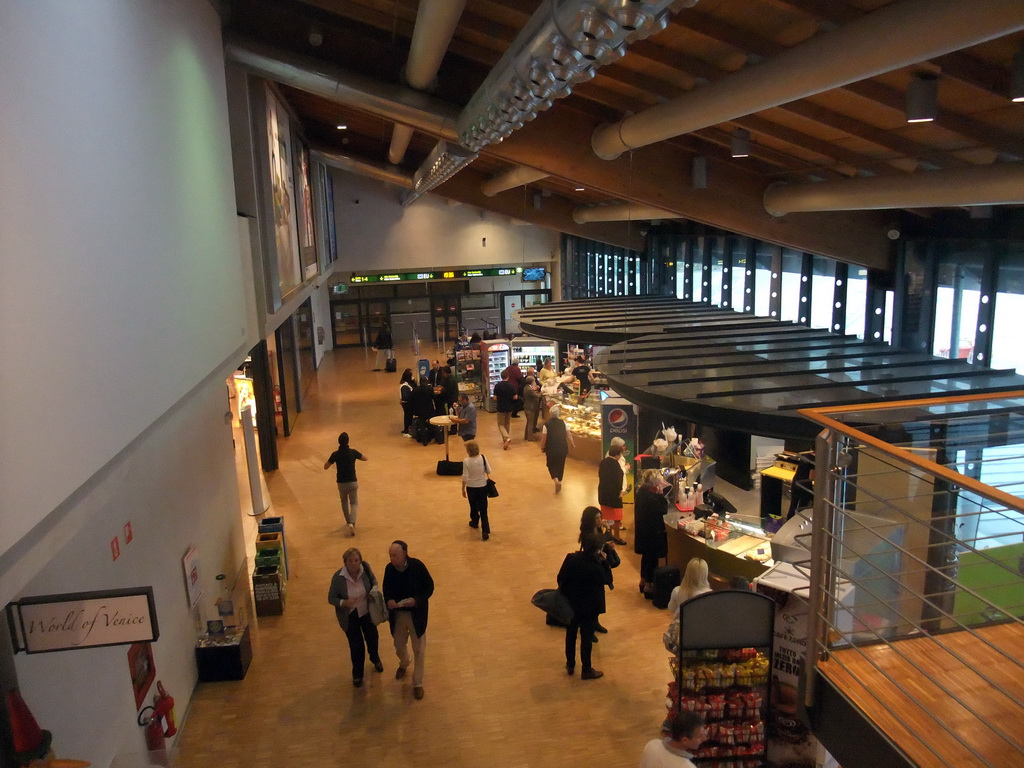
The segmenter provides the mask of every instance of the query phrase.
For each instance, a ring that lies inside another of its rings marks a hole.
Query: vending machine
[[[510,365],[511,358],[510,353],[510,343],[506,340],[492,340],[481,342],[481,373],[483,377],[483,384],[484,404],[488,412],[496,412],[496,405],[493,395],[493,389],[495,384],[501,381],[501,372]]]

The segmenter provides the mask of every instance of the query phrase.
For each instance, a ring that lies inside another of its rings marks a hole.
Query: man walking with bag
[[[413,679],[413,691],[415,699],[420,700],[424,695],[423,683],[426,643],[425,633],[428,619],[428,602],[433,593],[434,583],[425,565],[419,560],[408,556],[408,546],[405,541],[395,540],[389,548],[390,563],[385,567],[383,588],[395,650],[399,660],[396,679],[403,679],[411,662],[408,647],[411,641],[414,660]]]

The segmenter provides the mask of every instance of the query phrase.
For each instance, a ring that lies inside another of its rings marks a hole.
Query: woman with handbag
[[[488,505],[489,495],[497,495],[495,490],[489,493],[488,485],[494,483],[490,479],[491,467],[485,456],[481,456],[479,446],[476,441],[472,440],[465,443],[467,458],[463,461],[462,492],[463,497],[468,499],[470,514],[469,526],[475,529],[480,527],[483,541],[489,540],[490,529],[488,515]]]
[[[635,516],[634,551],[641,556],[639,591],[649,599],[653,597],[653,575],[660,559],[667,556],[667,538],[663,516],[668,512],[668,501],[663,491],[667,487],[660,469],[644,469],[641,476],[641,484],[637,491],[635,499]]]
[[[336,572],[332,578],[327,601],[334,606],[340,627],[344,630],[349,644],[352,666],[353,686],[362,687],[365,657],[368,650],[371,664],[379,674],[384,668],[379,655],[379,637],[376,625],[386,620],[383,598],[376,578],[368,563],[363,562],[360,551],[355,548],[350,548],[343,553],[343,567]]]

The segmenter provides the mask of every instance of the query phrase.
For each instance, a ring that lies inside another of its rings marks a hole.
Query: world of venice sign
[[[152,586],[117,590],[71,593],[24,598],[8,604],[7,611],[15,650],[30,653],[39,653],[155,641],[159,635]]]

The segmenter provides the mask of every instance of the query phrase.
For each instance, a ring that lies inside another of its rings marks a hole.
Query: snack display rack
[[[481,354],[479,345],[466,345],[456,345],[455,351],[456,363],[455,373],[459,394],[465,393],[469,395],[471,402],[479,408],[483,402],[481,367]]]
[[[728,590],[701,594],[681,605],[676,650],[670,662],[674,680],[669,684],[669,719],[679,710],[699,711],[705,719],[707,739],[694,753],[694,764],[709,768],[760,768],[766,764],[766,734],[770,704],[770,682],[775,604],[769,597],[746,591]]]

